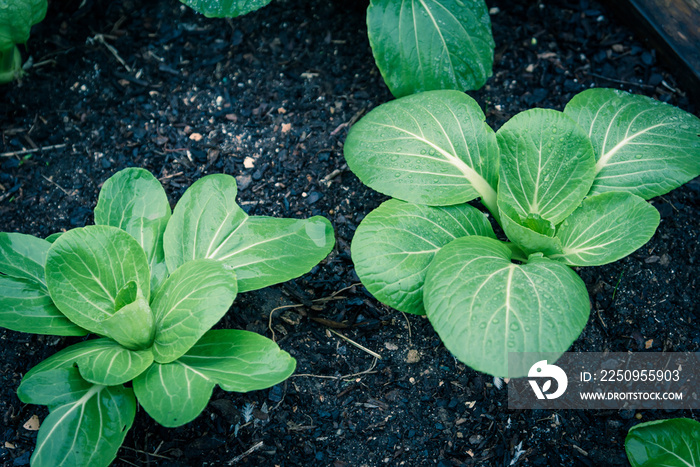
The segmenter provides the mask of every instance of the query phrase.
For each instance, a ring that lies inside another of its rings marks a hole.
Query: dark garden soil
[[[349,126],[372,108],[391,99],[371,57],[364,21],[365,2],[278,0],[256,13],[233,20],[206,19],[173,0],[141,1],[54,0],[45,21],[36,27],[25,52],[35,63],[22,82],[0,88],[0,153],[0,172],[0,229],[42,236],[91,223],[100,185],[116,171],[129,166],[145,167],[162,181],[173,205],[188,186],[206,173],[229,173],[239,180],[239,202],[250,214],[305,218],[319,214],[332,220],[338,244],[326,261],[297,281],[241,295],[219,327],[253,330],[274,339],[298,360],[297,372],[289,380],[268,390],[239,394],[215,390],[211,403],[195,421],[177,429],[163,429],[140,410],[114,465],[405,466],[440,465],[516,466],[627,465],[623,445],[627,430],[640,420],[696,415],[689,412],[625,411],[509,411],[506,389],[455,360],[444,347],[425,318],[403,314],[383,306],[358,285],[348,250],[354,231],[361,219],[385,198],[362,185],[345,165],[341,149]],[[615,87],[651,96],[698,114],[669,70],[656,65],[657,56],[598,3],[582,0],[550,2],[489,0],[497,49],[493,76],[482,90],[470,93],[485,109],[488,121],[495,129],[519,111],[536,106],[561,110],[573,94],[593,86]],[[579,270],[591,295],[592,314],[573,351],[700,351],[700,289],[697,259],[700,230],[700,179],[652,201],[661,214],[661,224],[654,238],[634,255],[607,266]],[[46,409],[22,404],[14,394],[22,376],[38,362],[79,339],[24,335],[0,328],[0,461],[9,466],[27,465],[37,434],[23,427],[32,416],[46,417]],[[331,329],[381,355],[381,360],[338,337]],[[255,407],[248,422],[242,417],[245,405]],[[517,444],[526,452],[512,463]],[[19,152],[31,148],[48,148],[31,154]]]

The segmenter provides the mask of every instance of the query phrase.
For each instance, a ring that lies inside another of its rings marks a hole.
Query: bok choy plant
[[[646,467],[669,466],[691,467],[700,465],[700,422],[687,418],[673,418],[675,419],[658,420],[641,423],[632,427],[629,431],[625,440],[625,448],[628,459],[632,467]]]
[[[49,406],[50,413],[41,426],[31,461],[34,466],[108,465],[112,461],[134,419],[137,401],[161,426],[176,427],[195,419],[205,408],[216,384],[226,391],[244,392],[270,387],[288,378],[295,369],[296,361],[271,340],[251,332],[239,330],[210,330],[228,311],[237,294],[284,281],[306,273],[329,253],[334,244],[332,227],[324,217],[314,217],[304,220],[249,216],[235,203],[237,189],[234,177],[222,174],[205,176],[188,188],[172,212],[162,185],[147,170],[131,168],[117,173],[103,184],[95,211],[95,224],[48,237],[50,241],[18,233],[0,233],[0,326],[16,331],[67,336],[97,336],[68,347],[32,368],[24,377],[17,392],[22,402]]]
[[[32,26],[42,21],[46,15],[48,4],[48,0],[0,0],[0,84],[9,83],[22,74],[21,54],[16,44],[25,44],[29,38]]]
[[[511,376],[507,370],[508,352],[564,352],[581,333],[589,317],[590,303],[584,282],[570,267],[603,265],[625,257],[644,245],[653,235],[661,219],[656,209],[644,200],[666,193],[700,174],[700,119],[677,108],[645,97],[610,89],[591,89],[574,96],[563,112],[536,108],[517,114],[495,133],[486,123],[482,110],[471,97],[456,91],[433,91],[409,96],[378,106],[351,128],[343,150],[350,169],[369,187],[393,197],[368,214],[357,229],[350,249],[359,279],[378,300],[403,312],[426,314],[447,348],[461,361],[478,370],[500,377]],[[500,241],[485,214],[466,202],[478,198],[502,228],[509,241]]]
[[[423,0],[416,2],[407,2],[399,0],[370,0],[366,18],[369,42],[377,65],[386,84],[394,96],[398,97],[429,90],[448,89],[465,91],[480,89],[492,74],[492,69],[495,43],[493,39],[488,9],[484,0]],[[235,17],[257,10],[269,4],[271,0],[181,0],[184,4],[209,17]]]

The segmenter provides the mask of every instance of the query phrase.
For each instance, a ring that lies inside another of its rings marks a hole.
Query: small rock
[[[315,203],[323,197],[320,193],[314,191],[310,191],[312,192],[309,192],[307,197],[306,200],[307,204],[311,205]]]
[[[618,53],[622,53],[625,51],[625,47],[621,44],[615,44],[611,47],[614,52]]]
[[[189,139],[197,142],[202,140],[203,138],[203,136],[201,134],[197,133],[192,133],[191,135],[190,133]]]
[[[420,361],[420,356],[417,350],[412,349],[410,350],[409,350],[407,355],[406,362],[410,364],[416,363]]]
[[[250,185],[252,183],[252,179],[251,175],[247,174],[243,175],[235,176],[238,187],[238,190],[243,191],[247,189]]]
[[[249,157],[245,157],[243,164],[245,168],[249,169],[254,168],[255,164],[254,165],[255,161],[252,157],[248,156]]]
[[[29,431],[35,431],[39,430],[40,426],[40,421],[37,415],[32,415],[28,421],[23,425],[23,428]]]
[[[384,344],[386,349],[391,350],[391,351],[398,350],[398,346],[395,344],[391,342],[387,342]]]

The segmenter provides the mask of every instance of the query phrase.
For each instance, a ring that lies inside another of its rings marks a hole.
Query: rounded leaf
[[[511,250],[504,242],[480,236],[470,236],[456,239],[441,249],[429,267],[424,290],[424,301],[428,318],[446,346],[459,360],[477,370],[500,377],[525,376],[508,374],[508,352],[539,352],[564,353],[580,334],[588,319],[590,307],[587,290],[582,280],[567,266],[540,256],[530,256],[526,264],[511,263]]]
[[[176,361],[218,384],[226,391],[247,392],[271,387],[287,379],[296,369],[296,361],[272,340],[253,332],[240,330],[213,330],[208,332],[184,355]]]
[[[625,449],[632,467],[648,467],[667,466],[690,467],[700,466],[700,422],[686,418],[674,418],[676,419],[659,420],[642,423],[631,427],[625,440]]]
[[[655,233],[660,221],[659,212],[650,204],[640,197],[630,193],[620,192],[607,192],[586,198],[578,209],[573,212],[558,228],[556,238],[560,240],[562,245],[562,252],[550,256],[571,266],[596,266],[610,263],[629,255],[647,243]]]
[[[424,314],[423,297],[423,286],[427,269],[436,253],[445,245],[456,238],[468,235],[496,237],[488,220],[482,212],[467,204],[447,207],[432,207],[408,203],[393,199],[385,202],[364,218],[357,229],[352,241],[351,252],[356,272],[365,287],[380,301],[398,310],[416,314]]]
[[[152,350],[158,363],[168,363],[178,358],[188,351],[200,338],[208,330],[221,319],[231,306],[237,294],[235,274],[219,261],[200,259],[187,262],[168,277],[151,302],[151,308],[155,316],[156,328]]]
[[[208,17],[228,18],[232,18],[255,11],[269,4],[271,0],[181,0],[181,2],[198,12],[203,14]]]
[[[590,137],[596,154],[595,179],[590,194],[596,194],[609,191],[627,191],[646,199],[662,195],[700,175],[700,118],[680,109],[647,97],[612,89],[589,89],[575,96],[567,105],[564,112],[576,121]]]
[[[344,155],[351,170],[366,184],[377,191],[408,202],[438,206],[459,204],[480,197],[489,210],[497,215],[495,190],[498,178],[498,149],[494,132],[485,122],[483,111],[471,97],[456,91],[429,91],[395,100],[381,105],[370,112],[350,129],[344,147]]]
[[[2,12],[0,15],[0,50],[4,51],[16,44],[22,44],[26,43],[30,35],[31,27],[35,24],[43,20],[47,11],[48,4],[48,0],[33,0],[11,1],[4,0],[0,5]],[[17,54],[19,54],[19,50],[15,49]],[[9,53],[15,54],[14,50]]]
[[[491,75],[494,55],[494,41],[492,36],[490,19],[486,3],[482,0],[463,2],[459,0],[428,0],[417,2],[401,2],[393,0],[372,0],[367,11],[367,24],[369,40],[376,63],[387,85],[396,98],[429,90],[450,89],[461,91],[479,89]]]
[[[147,170],[139,168],[128,168],[118,172],[107,180],[101,188],[97,205],[94,211],[95,225],[109,225],[123,229],[134,237],[145,251],[152,274],[152,289],[155,290],[165,277],[167,272],[165,264],[163,248],[163,234],[171,214],[170,206],[165,192],[160,182]]]
[[[258,289],[298,277],[308,272],[329,254],[335,244],[332,226],[327,219],[317,216],[305,220],[259,216],[248,216],[235,202],[237,190],[235,179],[223,173],[204,177],[193,184],[185,193],[177,205],[165,232],[164,243],[168,268],[172,271],[186,262],[195,259],[212,259],[220,261],[235,271],[240,292]]]
[[[135,281],[147,297],[150,289],[150,273],[145,253],[136,240],[123,230],[109,226],[89,226],[68,231],[53,243],[47,255],[46,268],[46,279],[50,295],[59,310],[73,322],[86,329],[98,333],[103,332],[100,322],[115,314],[115,300],[119,291],[129,282]]]
[[[118,385],[132,380],[147,369],[153,363],[153,355],[150,350],[132,351],[109,339],[100,339],[102,345],[93,349],[93,352],[76,357],[75,361],[82,377],[91,383],[112,386]]]
[[[107,466],[114,460],[135,417],[136,405],[132,389],[121,386],[108,386],[93,385],[79,397],[53,409],[43,422],[39,431],[35,448],[31,458],[31,465],[39,467]]]
[[[519,217],[515,221],[524,226],[525,219],[534,214],[556,225],[568,216],[580,203],[588,192],[593,181],[595,160],[592,145],[586,134],[571,118],[560,112],[547,109],[532,109],[518,114],[506,123],[496,134],[501,154],[498,193],[499,204],[503,202],[511,206]]]
[[[167,364],[154,364],[133,381],[134,392],[140,404],[152,418],[165,427],[177,427],[194,420],[206,406],[212,394],[215,383],[211,381],[193,369],[177,361]]]

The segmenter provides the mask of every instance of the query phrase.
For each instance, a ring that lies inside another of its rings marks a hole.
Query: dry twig
[[[22,150],[18,151],[14,151],[2,153],[0,153],[0,157],[8,157],[19,156],[33,153],[37,152],[63,148],[67,146],[66,144],[59,144],[55,145],[47,146],[42,147]]]
[[[49,178],[48,178],[42,174],[41,176],[47,181],[52,184],[56,186],[58,188],[68,196],[73,196],[73,194],[69,192],[58,184]]]
[[[345,336],[334,330],[329,328],[328,330],[332,333],[338,336],[346,341],[352,345],[367,353],[377,359],[381,359],[381,355],[367,348]]]
[[[242,454],[235,457],[226,464],[229,465],[233,465],[246,457],[255,451],[263,447],[265,442],[261,441],[254,445]]]
[[[378,360],[377,358],[373,358],[373,361],[371,365],[368,369],[361,372],[340,376],[315,375],[313,374],[294,374],[290,377],[308,377],[324,379],[345,380],[343,379],[353,378],[357,376],[374,373],[374,369]]]

